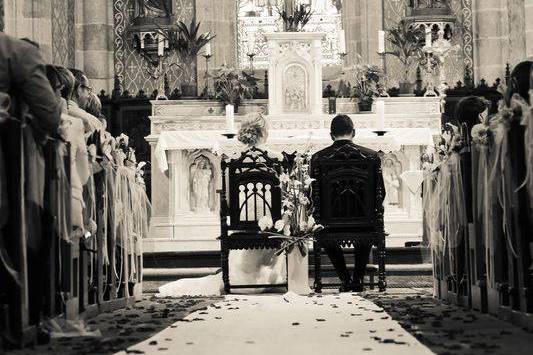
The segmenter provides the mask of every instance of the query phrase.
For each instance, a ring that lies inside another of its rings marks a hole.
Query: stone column
[[[76,67],[83,70],[91,82],[91,84],[97,92],[103,89],[109,92],[112,87],[113,81],[113,19],[112,0],[94,0],[92,1],[76,2]]]
[[[348,66],[353,65],[357,54],[362,54],[361,31],[361,13],[360,9],[362,0],[352,0],[350,1],[344,1],[342,9],[342,24],[344,31],[345,29],[347,55],[345,59]]]
[[[503,78],[506,63],[514,65],[523,60],[526,56],[527,46],[532,47],[527,41],[531,42],[531,36],[527,38],[527,29],[533,26],[526,20],[525,9],[531,11],[531,0],[475,0],[473,4],[474,28],[474,53],[475,61],[474,72],[476,81],[483,78],[490,82],[498,78]]]
[[[210,61],[209,66],[209,70],[220,67],[224,63],[236,67],[237,63],[236,53],[237,35],[236,29],[237,13],[237,5],[235,0],[196,0],[196,20],[201,22],[201,32],[209,31],[216,36],[211,43],[211,47],[213,56]],[[197,68],[198,78],[198,91],[200,92],[204,88],[205,66],[205,59],[199,55]]]
[[[4,4],[5,16],[5,33],[18,38],[27,38],[39,44],[43,58],[47,62],[52,62],[52,44],[51,5],[51,0],[5,0]]]
[[[524,16],[526,20],[525,23],[525,27],[526,49],[526,56],[532,59],[533,55],[533,0],[525,0],[524,12]]]
[[[373,0],[361,0],[361,46],[364,61],[370,64],[381,65],[381,57],[377,54],[378,50],[378,31],[383,28],[383,0],[379,1]]]

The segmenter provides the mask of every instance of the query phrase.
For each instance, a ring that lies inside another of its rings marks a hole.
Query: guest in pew
[[[90,96],[92,92],[92,88],[88,79],[82,70],[74,69],[69,69],[75,78],[75,84],[73,90],[72,96],[69,102],[69,114],[72,116],[77,117],[83,120],[85,127],[86,138],[96,131],[102,130],[103,126],[99,119],[86,111]]]
[[[347,269],[342,247],[339,245],[331,245],[324,248],[330,259],[342,283],[340,290],[342,292],[352,291],[357,292],[363,291],[363,282],[366,266],[368,262],[371,249],[371,245],[355,247],[355,257],[354,274],[352,279]],[[311,166],[313,166],[313,161],[321,157],[328,156],[340,148],[346,145],[352,145],[362,152],[366,157],[376,157],[378,153],[365,147],[354,144],[352,139],[356,136],[353,122],[349,116],[345,115],[338,115],[332,120],[330,134],[333,141],[332,145],[314,154],[311,161]],[[376,184],[380,184],[385,198],[385,189],[382,175],[380,174],[377,178]]]
[[[7,197],[8,211],[16,216],[16,212],[21,206],[21,196],[16,186],[20,186],[21,180],[25,181],[23,192],[24,210],[20,219],[8,217],[4,229],[0,231],[1,245],[9,245],[3,253],[3,259],[12,258],[19,252],[15,246],[24,237],[27,248],[27,283],[29,288],[24,291],[28,297],[28,312],[31,325],[39,323],[43,305],[45,258],[44,251],[47,245],[47,236],[43,234],[41,220],[44,201],[44,158],[41,143],[45,142],[47,136],[56,136],[60,118],[61,108],[60,103],[47,79],[45,65],[40,53],[38,45],[34,42],[16,39],[0,32],[0,91],[10,95],[11,103],[8,114],[16,120],[6,119],[0,126],[0,149],[4,152],[5,178],[7,185]],[[13,278],[14,273],[5,273],[10,268],[0,265],[0,284],[7,288],[20,288],[25,280]],[[24,152],[22,170],[17,169],[21,161],[20,151]],[[14,304],[21,300],[8,300]],[[21,151],[17,148],[21,143],[23,147]],[[9,243],[3,241],[8,237]],[[23,176],[18,175],[23,170]]]
[[[20,117],[21,102],[26,104],[33,115],[32,127],[42,133],[55,135],[60,120],[61,108],[60,102],[55,95],[47,79],[45,65],[40,53],[38,46],[27,41],[17,39],[0,32],[0,91],[10,95],[12,100],[10,112],[13,116]]]

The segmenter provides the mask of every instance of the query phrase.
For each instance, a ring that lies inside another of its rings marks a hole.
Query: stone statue
[[[394,163],[392,159],[386,159],[383,165],[383,176],[385,187],[386,192],[385,203],[389,205],[399,207],[400,203],[400,180],[398,172]]]
[[[209,160],[205,157],[201,156],[196,161],[192,166],[191,171],[192,190],[195,200],[194,212],[210,212],[210,208],[209,204],[210,200],[210,187],[213,176]]]

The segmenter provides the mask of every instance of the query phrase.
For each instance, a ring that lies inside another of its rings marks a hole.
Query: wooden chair
[[[222,177],[222,186],[220,192],[220,204],[221,234],[219,238],[221,247],[221,263],[225,292],[230,293],[232,289],[280,287],[287,287],[287,282],[279,284],[231,285],[229,275],[229,250],[270,249],[278,249],[281,245],[281,240],[269,238],[267,233],[261,233],[258,226],[258,220],[265,215],[270,215],[274,221],[281,218],[281,191],[279,185],[278,173],[281,168],[281,162],[277,159],[269,157],[266,151],[254,147],[240,154],[239,158],[230,160],[222,159],[221,165]]]
[[[385,238],[383,214],[384,210],[382,202],[384,194],[380,185],[376,184],[376,178],[381,172],[381,166],[378,158],[366,157],[355,146],[345,145],[336,150],[330,155],[317,158],[312,163],[313,176],[317,179],[314,184],[312,196],[315,210],[314,214],[316,221],[324,226],[324,230],[318,235],[314,243],[315,273],[315,291],[319,293],[324,285],[321,279],[321,249],[328,244],[337,244],[343,246],[373,245],[377,247],[378,273],[378,286],[380,291],[384,291],[386,287],[385,274]]]

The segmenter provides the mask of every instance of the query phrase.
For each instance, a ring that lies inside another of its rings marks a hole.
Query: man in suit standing
[[[361,246],[355,249],[355,260],[354,275],[352,279],[347,269],[343,251],[341,245],[328,245],[324,247],[342,283],[340,290],[341,292],[352,291],[359,292],[363,290],[363,282],[364,274],[371,250],[371,246]],[[354,144],[353,140],[355,133],[354,125],[350,117],[346,115],[338,115],[331,122],[330,134],[333,141],[332,145],[314,154],[311,161],[311,166],[320,158],[330,156],[337,150],[347,145],[351,145],[360,151],[363,156],[380,161],[378,153],[370,149]],[[376,184],[381,187],[384,199],[385,195],[385,189],[381,172],[376,178]]]

